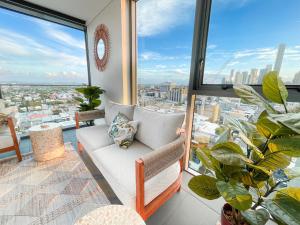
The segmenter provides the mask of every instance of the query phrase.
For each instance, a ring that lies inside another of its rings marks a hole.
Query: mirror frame
[[[96,28],[94,36],[94,57],[96,66],[99,71],[104,71],[106,68],[108,62],[110,50],[110,45],[108,28],[103,24],[101,24]],[[104,46],[104,53],[102,58],[101,59],[98,55],[98,44],[101,39],[103,40]]]

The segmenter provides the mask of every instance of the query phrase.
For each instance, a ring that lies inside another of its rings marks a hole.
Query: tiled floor
[[[147,225],[215,225],[219,221],[220,215],[220,210],[224,202],[221,198],[217,200],[210,201],[197,196],[188,189],[188,182],[193,176],[184,171],[182,188],[180,192],[176,194],[166,203],[153,215],[146,222]],[[97,182],[104,192],[112,204],[120,204],[120,202],[107,183],[102,175],[94,165],[87,154],[82,153],[81,157]],[[71,142],[74,147],[77,148],[75,130],[67,130],[63,132],[65,142]],[[29,138],[21,140],[21,150],[23,154],[31,151],[31,144]]]
[[[184,171],[183,179],[183,183],[182,188],[180,192],[176,194],[152,216],[147,220],[147,225],[215,225],[218,221],[220,216],[219,212],[224,202],[222,199],[215,200],[211,201],[199,198],[195,194],[190,191],[187,185],[189,180],[192,176]]]
[[[146,223],[148,225],[214,225],[219,219],[219,212],[223,202],[222,200],[210,201],[199,198],[192,193],[189,189],[187,185],[191,175],[185,172],[183,178],[183,185],[181,191],[174,196],[165,204],[151,217],[150,217]],[[107,196],[112,203],[113,204],[121,204],[117,198],[112,191],[102,176],[86,154],[82,154],[81,156],[87,167],[88,167],[95,179],[104,191]],[[65,142],[71,142],[73,146],[77,148],[77,145],[75,131],[76,130],[72,129],[63,132]],[[29,138],[24,138],[26,139],[22,139],[20,147],[22,154],[27,153],[31,151],[31,144]]]

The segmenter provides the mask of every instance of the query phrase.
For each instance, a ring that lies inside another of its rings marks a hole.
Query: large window
[[[73,98],[78,95],[75,90],[76,86],[88,85],[88,79],[86,55],[85,36],[84,31],[75,29],[44,20],[29,16],[23,14],[0,8],[0,87],[2,91],[2,96],[7,107],[15,107],[18,112],[17,116],[19,119],[18,128],[21,134],[26,134],[28,128],[33,125],[49,121],[61,122],[64,127],[70,126],[74,125],[74,113],[77,104]]]
[[[159,1],[155,0],[141,0],[137,2],[137,20],[138,52],[137,85],[138,85],[138,104],[153,110],[159,110],[164,112],[185,111],[186,107],[190,69],[194,23],[194,19],[196,0],[176,0],[172,1],[164,0]]]
[[[243,103],[234,93],[231,85],[244,84],[252,85],[257,91],[261,90],[261,84],[265,74],[271,71],[276,71],[288,87],[289,95],[287,109],[295,109],[300,107],[300,96],[299,92],[300,78],[300,35],[298,10],[300,6],[300,1],[291,0],[287,6],[283,0],[272,0],[261,1],[257,0],[247,1],[234,1],[204,0],[198,2],[198,10],[195,33],[194,52],[195,57],[192,61],[195,65],[191,74],[192,84],[190,88],[191,94],[188,117],[188,124],[190,139],[189,148],[190,152],[188,159],[187,167],[200,173],[205,172],[205,168],[196,155],[196,149],[200,150],[228,140],[233,140],[227,125],[234,120],[255,122],[263,109],[255,105]],[[272,105],[278,110],[285,110],[282,106]],[[233,139],[241,145],[245,144],[238,139]],[[300,162],[295,162],[298,167]]]
[[[300,31],[298,28],[300,24],[299,17],[299,12],[300,2],[296,0],[292,0],[287,4],[282,0],[269,0],[261,1],[257,0],[245,1],[227,1],[213,0],[212,4],[210,20],[205,65],[204,78],[203,80],[204,84],[219,84],[223,83],[232,84],[261,84],[263,76],[268,72],[273,70],[278,72],[286,84],[300,85]]]

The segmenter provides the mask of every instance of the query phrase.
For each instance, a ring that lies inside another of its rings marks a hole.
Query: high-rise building
[[[234,83],[235,77],[234,71],[235,73],[234,69],[231,69],[230,74],[229,80],[230,84]]]
[[[272,71],[272,66],[273,65],[270,64],[266,65],[266,68],[261,69],[259,75],[257,84],[262,84],[263,79],[265,74],[266,74],[271,71]]]
[[[160,90],[160,92],[167,92],[171,90],[171,89],[176,87],[176,83],[168,82],[166,82],[164,83],[159,86]]]
[[[237,71],[235,75],[234,85],[235,84],[242,84],[243,82],[243,74],[239,71]]]
[[[242,71],[242,84],[249,84],[249,78],[248,71],[244,71],[243,73]]]
[[[293,81],[293,85],[300,85],[300,71],[294,75]]]
[[[280,72],[282,64],[285,51],[286,46],[284,45],[286,44],[280,44],[278,47],[278,49],[276,59],[273,70],[278,72],[279,75],[280,73]]]
[[[254,68],[252,69],[251,70],[249,80],[249,84],[257,84],[258,82],[258,69]]]

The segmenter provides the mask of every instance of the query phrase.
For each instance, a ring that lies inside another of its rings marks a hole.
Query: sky
[[[220,83],[223,77],[229,76],[231,69],[242,72],[249,71],[253,68],[261,69],[270,64],[274,65],[278,45],[282,43],[286,44],[286,49],[280,76],[286,81],[290,83],[296,73],[300,71],[300,0],[213,0],[207,48],[204,83]],[[32,83],[76,84],[87,83],[87,73],[84,32],[3,9],[0,9],[0,83],[7,82]],[[154,84],[168,81],[188,85],[190,70],[196,0],[140,0],[137,4],[138,54],[138,82],[144,84]]]
[[[295,74],[300,71],[300,0],[213,0],[207,48],[204,83],[220,83],[223,77],[229,76],[231,69],[242,72],[246,71],[250,72],[251,68],[262,69],[269,64],[274,65],[278,47],[281,43],[285,44],[286,48],[280,75],[287,82],[291,82]],[[138,37],[138,82],[144,84],[154,84],[168,81],[180,84],[187,84],[189,78],[194,24],[195,0],[139,0],[137,11]]]
[[[87,70],[85,44],[83,31],[78,30],[39,19],[0,8],[0,83],[23,83],[46,84],[78,84],[87,83],[88,77]]]

